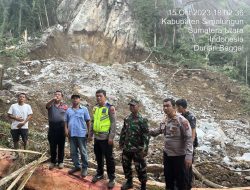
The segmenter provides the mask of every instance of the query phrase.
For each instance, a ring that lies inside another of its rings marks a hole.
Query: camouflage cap
[[[140,102],[139,101],[135,99],[131,99],[129,103],[127,104],[130,105],[139,105]]]

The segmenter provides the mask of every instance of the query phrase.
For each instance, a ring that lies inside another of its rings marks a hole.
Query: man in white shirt
[[[18,102],[14,104],[12,104],[8,112],[8,116],[11,120],[12,119],[11,129],[11,133],[13,140],[14,144],[14,148],[17,149],[19,148],[19,139],[21,135],[24,147],[25,150],[26,148],[28,137],[28,122],[32,117],[32,115],[33,113],[30,105],[25,103],[27,98],[26,94],[24,93],[20,93],[18,96]]]

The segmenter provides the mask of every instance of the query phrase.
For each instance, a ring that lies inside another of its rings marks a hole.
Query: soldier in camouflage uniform
[[[139,111],[139,101],[133,99],[129,102],[131,114],[124,119],[124,125],[121,132],[119,144],[120,148],[123,150],[122,155],[122,163],[125,176],[127,180],[120,189],[125,190],[133,187],[133,179],[131,166],[132,160],[134,161],[136,172],[137,170],[138,177],[141,184],[141,190],[146,190],[147,175],[146,166],[145,156],[147,155],[148,149],[149,138],[148,131],[148,120],[142,117]]]

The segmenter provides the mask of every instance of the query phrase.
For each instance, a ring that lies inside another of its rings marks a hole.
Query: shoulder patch
[[[183,126],[186,130],[189,129],[189,122],[187,120],[183,120],[182,123]]]
[[[112,105],[108,102],[106,102],[104,106],[107,106],[105,107],[110,108]]]

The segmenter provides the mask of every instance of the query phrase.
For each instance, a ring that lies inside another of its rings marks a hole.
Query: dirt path
[[[74,176],[67,173],[68,169],[64,169],[60,170],[58,169],[48,170],[48,166],[44,165],[43,166],[36,170],[34,174],[29,181],[26,186],[26,190],[34,190],[32,189],[39,190],[77,190],[75,189],[87,190],[91,189],[92,190],[104,190],[108,189],[107,184],[108,180],[102,180],[94,184],[92,182],[91,184],[92,176],[88,176],[84,178],[80,178],[80,172],[75,173]],[[116,184],[116,186],[112,189],[116,190],[120,189],[121,185],[120,184]]]

